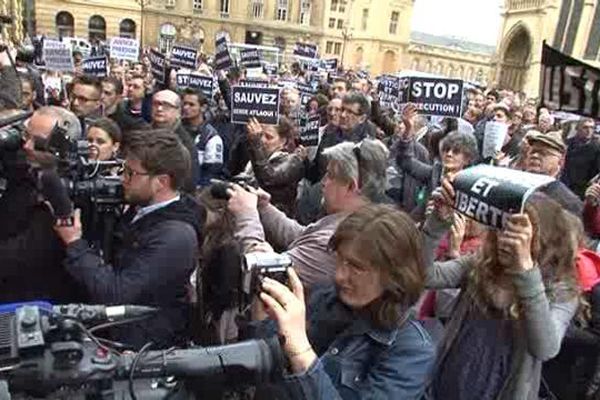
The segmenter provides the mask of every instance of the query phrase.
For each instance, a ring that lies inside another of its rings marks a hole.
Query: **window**
[[[221,0],[220,3],[220,11],[222,16],[224,15],[228,15],[230,10],[230,1],[228,0]]]
[[[165,6],[171,8],[176,6],[176,0],[165,0]]]
[[[337,10],[339,1],[337,0],[331,0],[331,6],[330,10],[333,12],[336,12]]]
[[[362,18],[361,28],[364,32],[365,31],[367,30],[367,26],[369,14],[369,9],[365,9],[367,8],[363,9]]]
[[[300,21],[299,21],[301,25],[310,25],[311,13],[311,4],[310,0],[302,0],[300,14]]]
[[[193,0],[193,9],[195,12],[202,11],[203,7],[203,3],[202,0]]]
[[[341,53],[341,46],[342,44],[338,42],[334,44],[334,54],[336,55],[340,55]]]
[[[338,19],[337,22],[337,29],[343,29],[344,23],[345,22],[341,19]]]
[[[389,28],[389,33],[392,34],[396,34],[397,32],[399,17],[399,12],[395,11],[393,13],[392,11],[391,18]]]
[[[129,38],[133,38],[133,40],[136,36],[136,24],[133,20],[129,19],[125,19],[120,22],[119,29],[119,36],[122,37]]]
[[[170,53],[172,47],[175,41],[176,29],[174,25],[167,23],[160,26],[159,37],[159,49],[163,54]]]
[[[326,52],[327,54],[331,54],[333,49],[333,42],[329,41],[327,41],[326,44]]]
[[[277,0],[276,20],[281,21],[287,21],[288,7],[288,0]]]
[[[71,13],[64,11],[60,11],[56,16],[55,21],[57,34],[59,38],[66,37],[74,37],[74,19]]]
[[[253,0],[252,5],[252,16],[255,18],[262,18],[263,16],[263,11],[264,7],[263,0]]]
[[[330,18],[329,21],[329,28],[335,28],[336,19],[334,18]]]
[[[88,26],[89,40],[92,42],[98,40],[102,41],[106,40],[106,23],[104,17],[97,15],[95,15],[90,18]]]
[[[340,0],[340,2],[338,10],[340,13],[344,13],[345,11],[345,7],[347,3],[347,0]]]

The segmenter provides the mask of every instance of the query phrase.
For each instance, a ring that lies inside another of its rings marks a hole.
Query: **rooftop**
[[[472,42],[457,37],[447,36],[439,36],[426,33],[413,31],[411,34],[411,41],[428,45],[445,47],[450,48],[455,48],[462,51],[487,54],[493,54],[495,51],[495,46]]]

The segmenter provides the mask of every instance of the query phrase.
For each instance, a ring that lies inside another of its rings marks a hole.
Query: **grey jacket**
[[[240,240],[245,251],[255,244],[268,240],[274,247],[286,249],[303,284],[309,289],[316,284],[331,283],[335,275],[335,256],[328,249],[329,240],[346,214],[337,214],[329,215],[308,226],[304,226],[289,218],[281,211],[271,205],[260,208],[260,213],[256,211],[247,213],[236,218],[236,238]]]
[[[565,283],[560,283],[551,288],[552,300],[547,297],[540,269],[536,267],[530,270],[515,273],[513,281],[523,310],[518,334],[514,335],[513,349],[510,372],[497,400],[537,400],[540,382],[542,362],[555,357],[558,353],[566,330],[578,307],[578,301],[575,288]],[[425,249],[426,283],[429,288],[436,289],[461,287],[465,282],[468,271],[474,267],[475,257],[469,256],[446,262],[434,262],[435,250],[444,233],[450,227],[433,214],[427,220],[423,228]],[[438,350],[437,368],[447,355],[455,340],[465,317],[470,300],[465,295],[461,294]]]

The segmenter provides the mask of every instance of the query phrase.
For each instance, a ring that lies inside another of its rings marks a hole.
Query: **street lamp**
[[[151,4],[151,0],[135,0],[140,6],[140,39],[139,37],[140,43],[140,49],[143,49],[144,27],[144,15],[145,7],[146,7]]]
[[[341,63],[342,68],[344,65],[344,59],[346,47],[346,42],[352,38],[352,33],[350,28],[349,28],[348,24],[346,24],[342,31],[343,42],[342,46]]]

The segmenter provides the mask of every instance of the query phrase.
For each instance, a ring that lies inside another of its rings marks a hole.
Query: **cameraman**
[[[88,289],[92,302],[107,304],[134,304],[158,307],[162,310],[152,319],[129,325],[112,333],[115,339],[138,348],[151,340],[156,348],[164,348],[185,343],[189,311],[189,305],[185,300],[189,278],[196,264],[200,230],[196,213],[197,207],[193,199],[179,192],[190,173],[190,162],[189,153],[171,130],[131,132],[124,144],[125,156],[124,173],[122,177],[125,201],[131,206],[122,219],[116,234],[114,265],[103,265],[103,261],[82,237],[79,213],[75,214],[74,226],[56,226],[55,229],[66,246],[66,268],[71,275]]]
[[[39,193],[35,168],[52,167],[54,158],[48,153],[39,150],[49,138],[55,126],[62,126],[64,122],[62,115],[56,107],[42,107],[33,114],[26,125],[23,148],[17,151],[4,151],[0,164],[3,169],[3,176],[7,181],[7,187],[0,199],[0,273],[0,303],[39,300],[48,300],[59,303],[82,302],[85,298],[80,289],[62,266],[64,251],[58,238],[52,228],[54,221],[51,211],[43,201]]]

